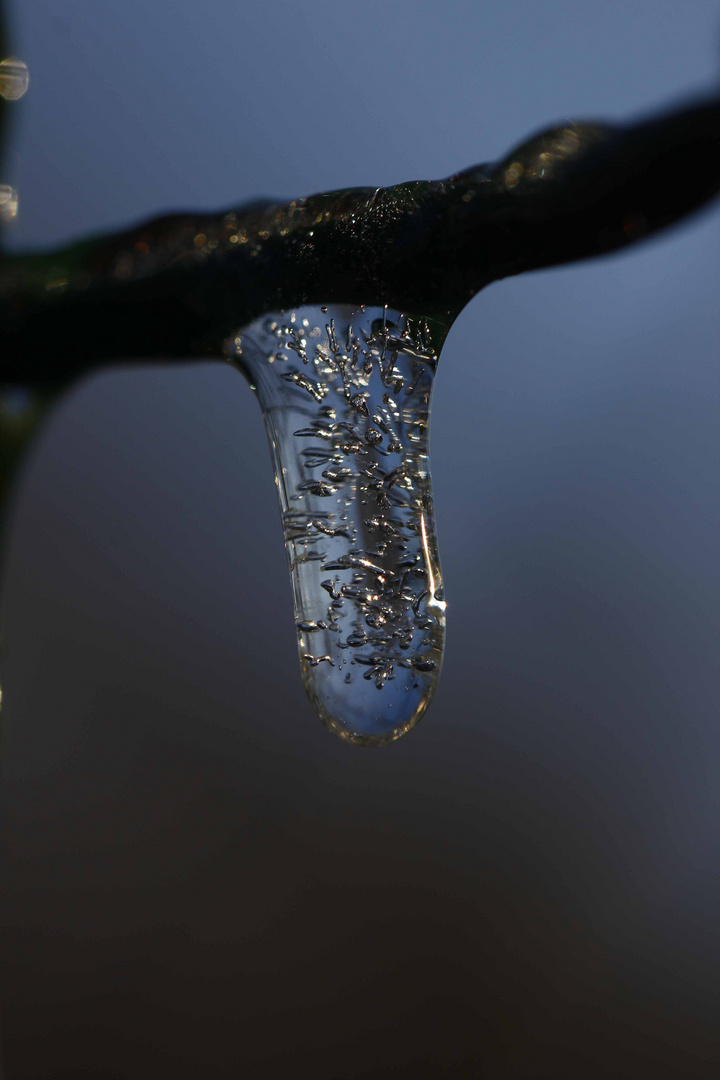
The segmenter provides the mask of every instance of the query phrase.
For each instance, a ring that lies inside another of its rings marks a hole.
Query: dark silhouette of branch
[[[301,304],[337,302],[383,304],[451,322],[473,296],[490,282],[521,272],[609,253],[649,236],[701,207],[720,190],[720,97],[711,98],[631,124],[568,123],[531,138],[495,164],[474,167],[442,181],[410,182],[386,189],[356,189],[322,194],[281,204],[264,202],[213,215],[185,214],[162,217],[119,234],[91,239],[49,254],[5,258],[0,265],[0,384],[59,386],[109,360],[220,357],[228,335],[265,311]]]

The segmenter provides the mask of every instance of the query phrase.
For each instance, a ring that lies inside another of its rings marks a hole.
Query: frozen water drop
[[[429,412],[437,354],[426,319],[408,317],[388,308],[329,305],[268,314],[234,334],[227,352],[257,389],[272,453],[291,574],[301,671],[307,694],[324,723],[339,736],[356,745],[381,746],[409,731],[425,712],[438,682],[444,645],[445,613],[428,466]],[[280,369],[269,361],[277,335],[289,327],[316,325],[320,320],[326,328],[326,345],[309,357],[304,371]],[[388,395],[388,385],[404,389],[401,408]],[[363,678],[352,679],[344,668],[358,663]],[[349,362],[350,342],[358,355]],[[438,326],[438,339],[446,328]]]
[[[12,220],[17,216],[18,208],[18,194],[16,190],[9,185],[2,184],[0,187],[0,221],[6,222]]]
[[[14,57],[9,57],[0,61],[0,96],[9,101],[16,101],[23,97],[29,87],[29,74],[27,64],[23,61]]]

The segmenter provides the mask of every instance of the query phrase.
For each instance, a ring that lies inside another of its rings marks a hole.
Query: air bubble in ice
[[[234,334],[227,351],[258,391],[272,452],[291,573],[301,669],[307,694],[326,726],[355,745],[380,746],[411,730],[426,710],[438,681],[444,644],[445,612],[428,467],[429,412],[437,354],[428,322],[386,308],[330,305],[269,314]],[[303,363],[301,370],[273,364],[279,341],[284,341]],[[324,326],[322,341],[311,349],[307,345],[308,327]],[[364,678],[353,679],[346,666],[360,665]],[[388,392],[402,395],[401,406]]]

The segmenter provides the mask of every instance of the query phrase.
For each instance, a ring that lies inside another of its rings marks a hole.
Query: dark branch
[[[664,228],[702,206],[720,190],[720,101],[717,97],[631,125],[615,127],[593,123],[568,123],[530,139],[497,164],[471,168],[444,181],[412,182],[385,189],[352,189],[279,204],[258,204],[215,215],[186,214],[160,218],[118,235],[91,240],[52,254],[7,258],[0,265],[0,383],[61,384],[107,360],[218,357],[229,334],[263,312],[300,304],[337,302],[382,304],[451,321],[472,297],[489,282],[528,270],[575,261],[616,250]]]

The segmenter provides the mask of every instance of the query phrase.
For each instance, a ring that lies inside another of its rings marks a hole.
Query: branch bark
[[[490,282],[521,272],[606,254],[634,243],[684,218],[712,199],[720,189],[720,97],[716,96],[624,126],[569,122],[526,140],[498,163],[472,167],[445,180],[411,182],[384,189],[356,189],[322,194],[285,203],[262,202],[210,215],[188,213],[158,218],[119,234],[91,239],[49,254],[7,257],[0,262],[0,384],[60,386],[108,361],[220,358],[225,340],[247,322],[268,311],[301,304],[337,302],[383,304],[451,322],[471,298]]]

